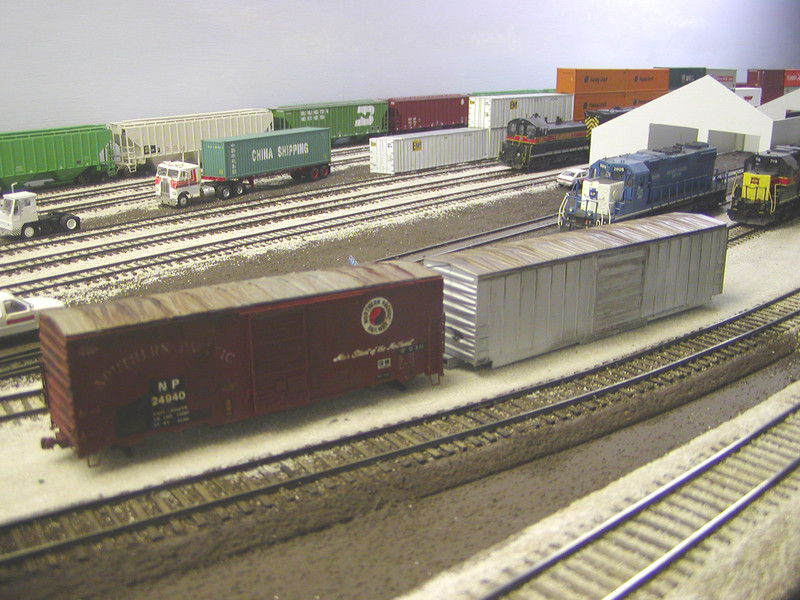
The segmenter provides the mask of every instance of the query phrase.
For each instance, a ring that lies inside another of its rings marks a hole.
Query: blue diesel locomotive
[[[727,190],[727,175],[722,171],[715,171],[716,149],[703,142],[692,142],[658,150],[643,150],[630,154],[602,159],[591,164],[589,177],[575,184],[565,197],[559,210],[558,222],[562,229],[573,229],[598,225],[674,210],[710,210],[723,204]]]

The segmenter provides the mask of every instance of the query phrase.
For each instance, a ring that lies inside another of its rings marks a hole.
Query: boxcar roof
[[[126,298],[93,305],[85,305],[53,310],[42,316],[42,321],[49,321],[48,326],[54,326],[65,336],[75,336],[139,324],[151,323],[198,314],[236,309],[245,309],[252,306],[300,299],[367,288],[439,277],[436,273],[417,263],[401,261],[390,261],[361,266],[295,273],[201,287],[141,297]]]
[[[722,221],[701,214],[671,213],[664,215],[649,217],[587,229],[499,244],[486,247],[460,251],[426,258],[425,264],[434,268],[448,266],[463,273],[479,278],[497,275],[520,268],[554,262],[613,249],[686,234],[691,232],[726,227]]]

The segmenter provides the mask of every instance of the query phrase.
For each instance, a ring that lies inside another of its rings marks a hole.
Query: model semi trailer
[[[155,193],[163,204],[184,207],[194,198],[213,196],[224,199],[244,193],[246,184],[252,187],[255,178],[287,172],[295,179],[315,180],[327,177],[330,172],[331,143],[327,128],[298,128],[241,136],[202,140],[202,165],[179,161],[167,161],[159,164],[155,180]]]

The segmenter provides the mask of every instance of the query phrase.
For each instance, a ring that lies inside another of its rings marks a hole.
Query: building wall
[[[773,120],[709,76],[686,85],[600,126],[593,130],[590,154],[590,163],[608,156],[614,156],[644,149],[655,149],[679,142],[690,141],[685,139],[688,130],[696,130],[696,140],[706,142],[710,139],[741,145],[727,150],[761,151],[770,148],[773,130]],[[721,135],[725,132],[735,133],[734,137]]]

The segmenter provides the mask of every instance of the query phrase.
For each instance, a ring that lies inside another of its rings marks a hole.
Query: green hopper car
[[[5,190],[17,189],[24,186],[33,187],[54,183],[85,182],[116,173],[111,145],[111,131],[104,125],[86,125],[80,126],[17,132],[0,133],[0,189]]]

